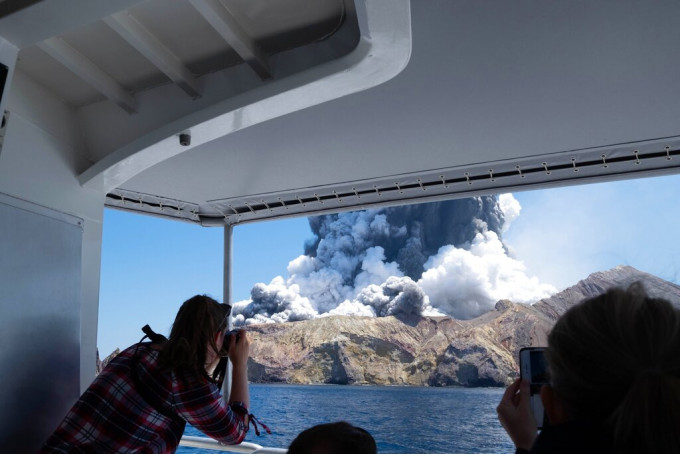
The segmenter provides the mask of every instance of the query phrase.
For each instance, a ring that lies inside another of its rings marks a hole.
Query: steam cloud
[[[290,262],[287,270],[288,278],[277,276],[269,284],[257,283],[251,291],[251,299],[235,303],[233,311],[236,325],[303,320],[337,314],[379,317],[383,316],[446,315],[461,319],[472,318],[490,310],[500,298],[529,303],[556,293],[555,288],[527,275],[523,263],[510,256],[502,240],[502,234],[519,215],[521,207],[510,193],[498,197],[490,196],[327,215],[309,218],[314,238],[305,245],[305,253]]]

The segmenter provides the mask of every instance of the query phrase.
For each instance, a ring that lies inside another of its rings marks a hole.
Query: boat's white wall
[[[0,395],[0,453],[34,453],[50,433],[79,393],[81,274],[82,223],[80,219],[5,195],[0,194],[0,323],[0,382],[3,386]]]
[[[61,283],[49,282],[47,273],[38,273],[31,278],[44,288],[43,301],[33,309],[37,328],[42,317],[50,317],[52,293],[49,289],[51,284],[67,286],[76,283],[79,289],[79,307],[66,313],[69,325],[75,317],[78,325],[80,354],[75,359],[79,366],[78,376],[72,378],[72,383],[80,391],[87,387],[93,378],[95,369],[99,282],[104,194],[94,189],[85,189],[78,182],[76,168],[84,164],[80,152],[81,138],[75,122],[73,110],[34,83],[20,72],[15,72],[6,106],[9,116],[3,148],[0,154],[0,193],[17,198],[36,206],[45,207],[62,214],[82,219],[82,235],[80,239],[80,263],[77,270]],[[50,369],[60,367],[56,360],[30,373],[47,375],[39,390],[31,389],[25,393],[47,393],[60,384],[50,381]],[[20,294],[26,293],[21,280],[11,279],[3,284],[3,295],[11,290]],[[21,374],[24,364],[12,364],[13,373]],[[54,405],[63,407],[55,410],[63,416],[68,407],[56,401]],[[10,252],[13,256],[21,255],[22,243]],[[23,339],[16,339],[10,348],[20,345]],[[50,430],[59,422],[55,420],[49,422]],[[12,322],[0,317],[0,325]],[[41,433],[44,428],[36,426],[35,433]],[[63,322],[55,319],[57,325]],[[38,329],[36,335],[41,335]]]

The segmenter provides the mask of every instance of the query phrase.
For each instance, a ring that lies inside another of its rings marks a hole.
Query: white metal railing
[[[206,437],[190,436],[183,436],[180,442],[181,446],[193,447],[225,452],[260,454],[287,454],[287,449],[263,447],[254,443],[246,442],[236,445],[224,445],[215,440]]]

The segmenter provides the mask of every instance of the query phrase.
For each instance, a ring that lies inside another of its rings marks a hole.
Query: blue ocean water
[[[514,447],[498,422],[495,409],[503,393],[503,389],[493,388],[428,388],[414,387],[269,385],[250,385],[252,412],[273,430],[273,434],[256,436],[252,428],[245,440],[264,446],[286,448],[295,436],[304,429],[320,423],[344,420],[368,430],[376,438],[379,454],[397,454],[514,453]],[[177,454],[215,454],[210,451],[195,448],[179,447]],[[194,428],[188,427],[185,433],[189,435],[203,435]]]

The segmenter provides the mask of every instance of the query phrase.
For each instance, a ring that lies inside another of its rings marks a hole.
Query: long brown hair
[[[221,304],[207,295],[197,295],[183,302],[176,316],[168,341],[164,343],[160,352],[160,363],[166,369],[176,371],[188,371],[210,379],[206,371],[206,352],[209,345],[216,352],[220,351],[221,346],[216,345],[215,338],[218,331],[227,328],[227,319],[232,309],[228,304]],[[222,377],[213,375],[212,380],[219,381]]]
[[[552,386],[571,411],[575,419],[596,423],[609,433],[619,453],[643,452],[647,453],[680,452],[680,323],[680,311],[665,300],[647,297],[641,284],[634,284],[628,290],[612,289],[602,295],[585,301],[569,310],[558,321],[549,336],[547,354],[551,375]]]

